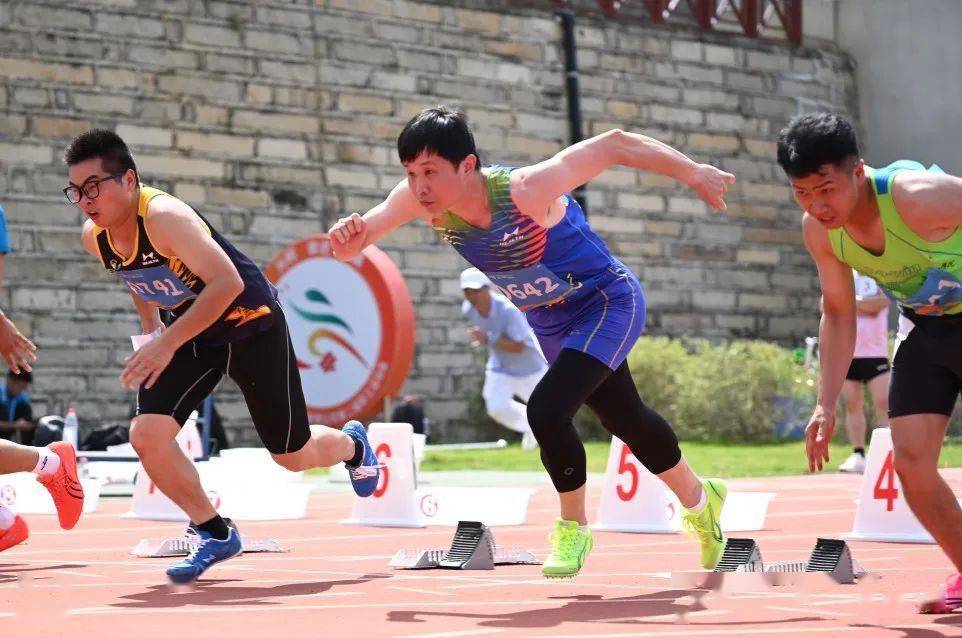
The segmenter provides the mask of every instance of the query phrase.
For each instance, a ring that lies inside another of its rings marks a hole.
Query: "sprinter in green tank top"
[[[889,391],[889,413],[894,451],[894,465],[910,508],[947,555],[957,571],[946,582],[940,594],[922,604],[921,612],[944,613],[962,606],[962,511],[953,493],[937,471],[938,458],[950,415],[962,388],[962,179],[916,162],[900,161],[878,170],[869,167],[861,160],[853,126],[837,114],[819,113],[797,117],[778,136],[778,161],[789,177],[796,201],[805,212],[802,225],[805,244],[817,266],[824,301],[819,334],[820,379],[817,403],[805,434],[810,472],[821,468],[829,460],[828,447],[835,425],[835,406],[853,354],[856,331],[856,305],[851,267],[875,279],[900,309],[900,322]]]

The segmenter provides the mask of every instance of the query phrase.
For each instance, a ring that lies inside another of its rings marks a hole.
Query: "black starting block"
[[[851,551],[846,542],[842,540],[819,538],[807,562],[782,562],[765,565],[762,559],[761,553],[754,539],[728,538],[722,557],[714,571],[719,572],[805,573],[826,573],[839,584],[850,584],[867,573],[851,555]]]
[[[519,548],[500,548],[496,546],[491,530],[481,522],[471,521],[459,521],[454,537],[448,550],[399,550],[389,562],[389,566],[398,569],[430,569],[435,568],[484,570],[493,569],[496,565],[519,564],[541,564],[530,551]]]
[[[853,583],[856,579],[864,577],[866,572],[857,562],[852,555],[847,543],[843,540],[819,538],[804,568],[804,572],[826,572],[837,582],[841,584]]]
[[[713,571],[718,572],[734,572],[739,571],[760,572],[765,570],[760,550],[754,539],[738,538],[728,538],[722,557]]]

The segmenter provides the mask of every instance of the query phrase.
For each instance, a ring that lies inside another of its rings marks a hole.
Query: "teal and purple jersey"
[[[450,211],[431,221],[434,230],[469,262],[483,272],[523,312],[538,337],[547,360],[552,362],[563,347],[578,349],[591,354],[614,369],[621,363],[643,327],[645,314],[644,296],[637,280],[627,268],[612,256],[604,241],[591,229],[579,204],[568,194],[563,195],[566,215],[556,226],[545,228],[518,210],[510,195],[510,167],[492,166],[484,170],[492,219],[488,228],[475,227]]]

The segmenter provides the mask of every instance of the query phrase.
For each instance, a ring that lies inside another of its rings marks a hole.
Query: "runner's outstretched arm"
[[[411,192],[405,179],[397,185],[383,202],[371,209],[362,216],[356,213],[338,220],[328,232],[334,257],[341,261],[349,261],[357,256],[364,248],[377,242],[396,228],[412,220],[420,208],[420,204]]]
[[[663,174],[686,184],[713,209],[726,209],[724,198],[728,185],[735,182],[734,176],[710,165],[698,163],[672,147],[650,137],[615,129],[570,146],[546,161],[512,171],[511,181],[512,197],[520,210],[536,218],[550,207],[557,198],[590,181],[609,167],[619,165]]]

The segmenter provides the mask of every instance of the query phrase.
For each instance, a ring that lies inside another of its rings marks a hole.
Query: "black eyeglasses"
[[[88,180],[82,186],[77,186],[72,183],[62,191],[71,204],[75,204],[79,203],[84,195],[91,200],[96,199],[100,193],[100,183],[113,179],[119,183],[125,172],[120,172],[105,177]]]

